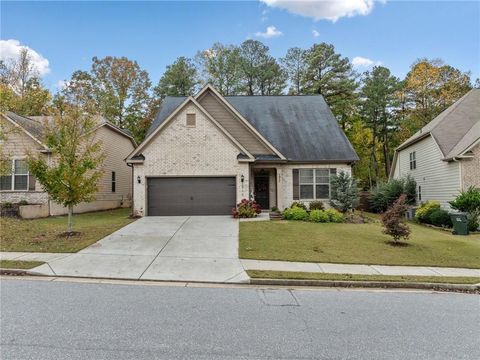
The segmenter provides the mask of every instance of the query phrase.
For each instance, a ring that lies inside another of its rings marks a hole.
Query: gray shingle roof
[[[429,134],[435,139],[445,159],[451,159],[462,154],[467,148],[480,138],[480,89],[473,89],[439,115],[429,123],[399,146],[397,150],[403,149]]]
[[[351,162],[359,159],[344,133],[340,128],[336,120],[322,96],[315,95],[313,96],[226,96],[225,99],[264,137],[289,160],[310,162],[326,161]],[[158,114],[148,132],[150,134],[187,98],[183,97],[166,97]]]

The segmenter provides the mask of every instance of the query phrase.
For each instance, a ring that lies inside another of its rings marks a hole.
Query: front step
[[[283,218],[282,214],[278,212],[269,212],[270,221],[271,220],[282,220]]]

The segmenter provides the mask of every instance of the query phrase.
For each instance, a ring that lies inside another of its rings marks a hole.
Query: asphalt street
[[[190,287],[31,280],[3,277],[0,284],[1,359],[281,359],[480,359],[480,297],[476,295],[449,293],[408,292],[320,289],[275,289],[248,287]]]

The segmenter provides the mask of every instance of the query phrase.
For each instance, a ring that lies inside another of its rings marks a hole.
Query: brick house
[[[439,115],[397,148],[395,152],[390,178],[399,178],[409,175],[413,177],[417,184],[418,203],[433,199],[441,202],[442,207],[449,207],[448,201],[454,200],[461,190],[465,190],[472,185],[480,189],[480,89],[473,89]]]
[[[7,112],[0,115],[0,124],[3,133],[7,134],[5,139],[0,139],[3,154],[11,163],[11,173],[0,176],[0,202],[18,203],[24,201],[33,204],[41,205],[41,209],[34,212],[39,216],[58,215],[67,214],[67,209],[51,200],[40,184],[28,171],[28,167],[26,163],[26,157],[29,152],[41,153],[50,160],[51,154],[48,148],[43,142],[43,131],[45,122],[50,121],[51,117],[45,116],[24,117],[11,112]],[[95,139],[101,141],[106,157],[103,164],[103,175],[98,184],[98,191],[95,196],[95,200],[89,203],[81,203],[73,209],[77,213],[123,207],[131,206],[132,190],[132,171],[123,160],[135,149],[135,143],[132,137],[126,132],[113,125],[104,119],[99,117],[98,124],[95,129]]]
[[[329,201],[330,193],[329,175],[342,171],[351,172],[351,165],[359,159],[324,100],[322,96],[222,96],[208,84],[196,96],[182,97],[166,97],[156,118],[147,133],[146,139],[128,157],[126,161],[134,167],[133,202],[134,213],[138,215],[206,215],[229,214],[232,208],[242,199],[254,198],[264,209],[288,207],[294,201],[309,202],[315,200]]]

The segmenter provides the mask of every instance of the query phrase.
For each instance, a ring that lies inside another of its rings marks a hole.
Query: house
[[[43,141],[43,130],[46,121],[51,121],[51,117],[46,116],[34,117],[24,117],[11,112],[7,112],[0,115],[0,122],[3,131],[6,135],[4,139],[0,140],[3,156],[11,161],[11,173],[0,177],[0,202],[18,203],[23,200],[31,204],[41,204],[41,209],[36,211],[38,216],[58,215],[67,214],[67,209],[51,200],[38,181],[29,173],[25,158],[29,152],[43,153],[46,158],[51,159],[50,151]],[[101,141],[106,157],[103,164],[103,175],[98,184],[98,191],[93,202],[80,204],[73,209],[77,213],[83,212],[110,209],[120,207],[127,207],[131,205],[132,191],[132,171],[124,161],[128,154],[134,150],[136,145],[132,137],[126,132],[98,116],[98,124],[95,129],[95,139]]]
[[[143,142],[128,157],[126,161],[134,167],[133,203],[134,213],[138,215],[205,215],[230,214],[233,207],[242,199],[254,198],[264,209],[289,207],[293,201],[309,202],[316,199],[327,202],[330,196],[329,175],[342,171],[351,172],[351,167],[358,157],[327,105],[322,96],[223,96],[208,84],[196,96],[182,97],[166,97]]]
[[[416,180],[418,202],[433,200],[440,201],[442,207],[449,207],[448,202],[454,199],[461,190],[465,190],[472,185],[480,189],[480,89],[473,89],[398,147],[395,152],[390,177],[395,179],[410,175]]]

